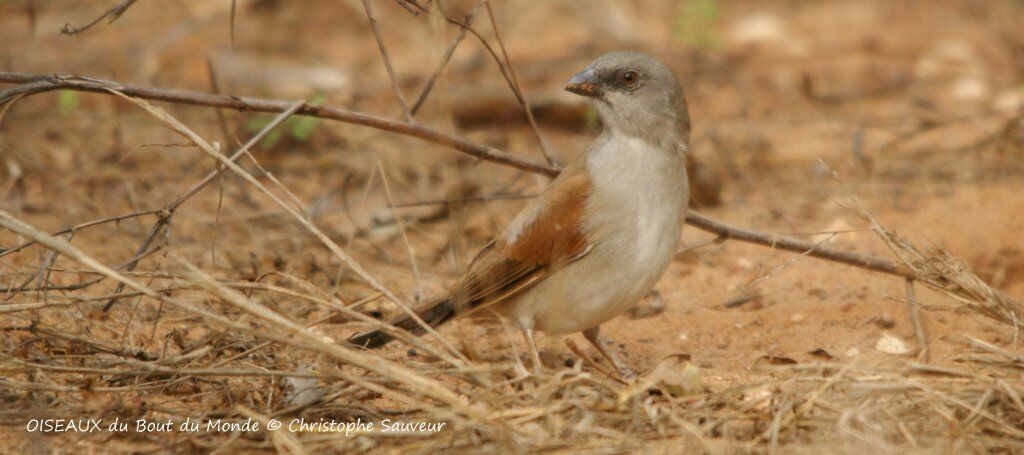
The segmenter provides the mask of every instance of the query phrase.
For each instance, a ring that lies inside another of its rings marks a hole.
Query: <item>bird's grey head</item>
[[[573,93],[593,99],[606,131],[638,137],[654,142],[677,141],[684,144],[688,141],[690,121],[684,95],[679,82],[671,70],[657,58],[638,52],[613,52],[601,56],[569,80],[565,89]]]

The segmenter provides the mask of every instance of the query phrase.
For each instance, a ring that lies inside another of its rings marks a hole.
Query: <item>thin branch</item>
[[[362,0],[362,3],[378,46],[382,58],[390,81],[405,118],[407,122],[413,123],[414,120],[399,86],[398,80],[395,74],[382,37],[379,28],[378,24],[369,0]]]
[[[221,107],[246,112],[260,112],[281,113],[291,106],[290,101],[250,98],[168,89],[133,86],[110,81],[66,75],[46,75],[6,72],[0,72],[0,82],[22,84],[0,92],[0,106],[22,93],[31,95],[61,89],[91,92],[109,95],[108,89],[114,89],[128,96],[152,100],[211,107]],[[482,159],[549,176],[556,176],[559,171],[535,160],[510,154],[503,151],[442,133],[428,127],[385,119],[329,106],[317,106],[306,104],[295,115],[312,116],[394,132],[455,149]]]
[[[116,216],[106,217],[72,226],[50,234],[53,236],[58,236],[79,231],[90,227],[113,222],[117,222],[128,219],[159,213],[163,209],[152,209],[148,210],[138,211]],[[0,249],[0,258],[12,253],[19,252],[36,243],[35,241],[27,241],[23,243],[7,249]]]
[[[237,4],[237,0],[231,0],[230,13],[229,27],[230,31],[230,41],[232,49],[235,49],[235,40],[236,20]]]
[[[133,259],[129,261],[125,270],[128,272],[134,271],[141,260],[143,252],[147,251],[150,247],[152,243],[165,226],[169,224],[172,216],[170,211],[161,211],[157,216],[157,221],[152,225],[150,230],[146,237],[137,249]],[[109,311],[119,298],[115,297],[108,301],[103,308],[103,312]],[[119,283],[114,293],[119,295],[124,288],[123,283]]]
[[[479,10],[483,4],[484,0],[480,0],[476,5],[465,17],[463,21],[467,26],[461,27],[459,32],[455,39],[450,43],[441,60],[438,64],[414,103],[410,112],[413,116],[419,111],[431,92],[437,80],[450,60],[459,44],[463,41],[468,31],[468,27],[472,22]],[[403,3],[399,4],[415,13],[415,11]]]
[[[4,292],[9,295],[4,297],[4,303],[9,300],[15,295],[25,291],[26,288],[34,281],[38,280],[41,283],[37,286],[45,293],[49,286],[49,274],[54,263],[59,255],[57,252],[53,252],[48,259],[43,262],[35,273],[31,274],[22,284],[16,287],[8,289],[4,289]],[[74,234],[70,234],[67,239],[69,242],[73,238]]]
[[[75,284],[67,285],[52,285],[48,283],[38,287],[21,289],[13,287],[0,288],[0,292],[6,293],[29,292],[52,291],[78,291],[92,286],[104,280],[104,276],[99,276],[95,278]],[[136,262],[163,249],[161,246],[158,246],[132,257],[129,261],[115,267],[114,270],[124,270],[129,263]],[[111,294],[115,296],[127,296],[123,294]],[[47,267],[47,270],[53,270],[53,267]]]
[[[211,264],[216,265],[216,251],[218,236],[218,226],[223,205],[224,189],[223,175],[218,178],[218,200],[214,220],[214,226],[210,252],[211,260]],[[231,142],[231,134],[228,127],[223,108],[217,108],[215,110],[223,138],[223,146],[228,147]],[[211,88],[213,94],[220,94],[220,89],[216,72],[212,59],[207,56],[207,65]],[[232,21],[235,6],[233,1],[232,6]],[[246,194],[243,190],[241,194]],[[221,171],[222,167],[218,166]]]
[[[716,234],[724,239],[733,240],[762,245],[777,249],[799,253],[818,258],[846,264],[865,269],[906,278],[916,278],[914,272],[906,267],[880,257],[864,255],[822,246],[818,246],[814,243],[772,234],[730,226],[704,217],[690,211],[687,215],[686,222],[705,231]]]
[[[515,85],[509,75],[501,59],[493,48],[484,37],[467,23],[443,14],[437,14],[416,3],[410,3],[422,11],[427,14],[440,16],[447,22],[453,25],[459,26],[461,29],[466,30],[474,35],[496,63],[503,77],[515,94]]]
[[[497,65],[500,72],[519,103],[523,107],[529,122],[535,133],[543,154],[551,167],[560,168],[555,160],[537,127],[531,110],[519,86],[503,43],[499,35],[493,12],[486,0],[482,0],[488,10],[495,35],[506,61],[504,61],[482,35],[469,25],[468,20],[460,21],[445,14],[437,14],[414,2],[408,3],[425,13],[439,16],[449,23],[460,27],[463,32],[467,31],[473,34],[485,48]]]
[[[218,121],[218,125],[221,130],[224,146],[227,147],[231,142],[232,136],[228,127],[226,117],[223,108],[217,108],[215,111]],[[213,93],[219,95],[221,94],[219,83],[215,66],[211,58],[207,57],[206,61],[210,86]]]
[[[483,0],[488,13],[491,25],[505,61],[512,83],[512,89],[523,109],[530,125],[535,135],[542,152],[550,166],[561,168],[561,166],[549,147],[542,135],[538,127],[530,105],[521,88],[508,53],[499,32],[498,25],[491,5],[488,0]]]
[[[71,36],[81,33],[93,27],[105,18],[109,18],[108,24],[112,23],[122,16],[137,0],[123,0],[120,4],[116,5],[94,20],[86,25],[81,27],[72,26],[70,23],[66,23],[60,31],[61,34]]]

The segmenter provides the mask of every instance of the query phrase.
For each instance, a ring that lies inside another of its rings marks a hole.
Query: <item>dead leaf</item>
[[[817,348],[808,352],[810,355],[828,360],[830,360],[834,358],[829,352],[821,348]]]
[[[798,362],[794,359],[782,356],[766,355],[762,355],[761,359],[766,361],[770,364],[775,365],[787,365],[798,364]]]

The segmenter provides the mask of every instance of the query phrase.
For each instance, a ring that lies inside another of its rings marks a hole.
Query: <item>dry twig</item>
[[[139,0],[124,0],[110,9],[103,14],[84,26],[78,27],[73,26],[69,23],[65,24],[60,31],[61,34],[71,36],[81,33],[93,27],[105,18],[109,19],[108,24],[112,23],[122,16],[130,7]]]
[[[394,71],[379,29],[378,23],[369,0],[361,0],[378,46],[379,51],[384,63],[388,77],[404,116],[407,122],[413,123],[414,120],[400,88],[398,79]]]
[[[470,25],[483,4],[484,0],[480,0],[462,21],[467,25],[461,28],[458,34],[449,45],[438,64],[431,75],[428,79],[412,107],[410,111],[412,115],[416,114],[422,106],[431,92],[437,80],[450,60],[459,44],[463,41]],[[408,9],[414,12],[414,10]]]

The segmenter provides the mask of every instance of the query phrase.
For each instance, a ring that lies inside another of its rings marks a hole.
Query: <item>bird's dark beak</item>
[[[564,90],[586,97],[598,98],[602,96],[602,92],[600,88],[599,80],[596,73],[593,69],[587,69],[572,77],[567,83]]]

